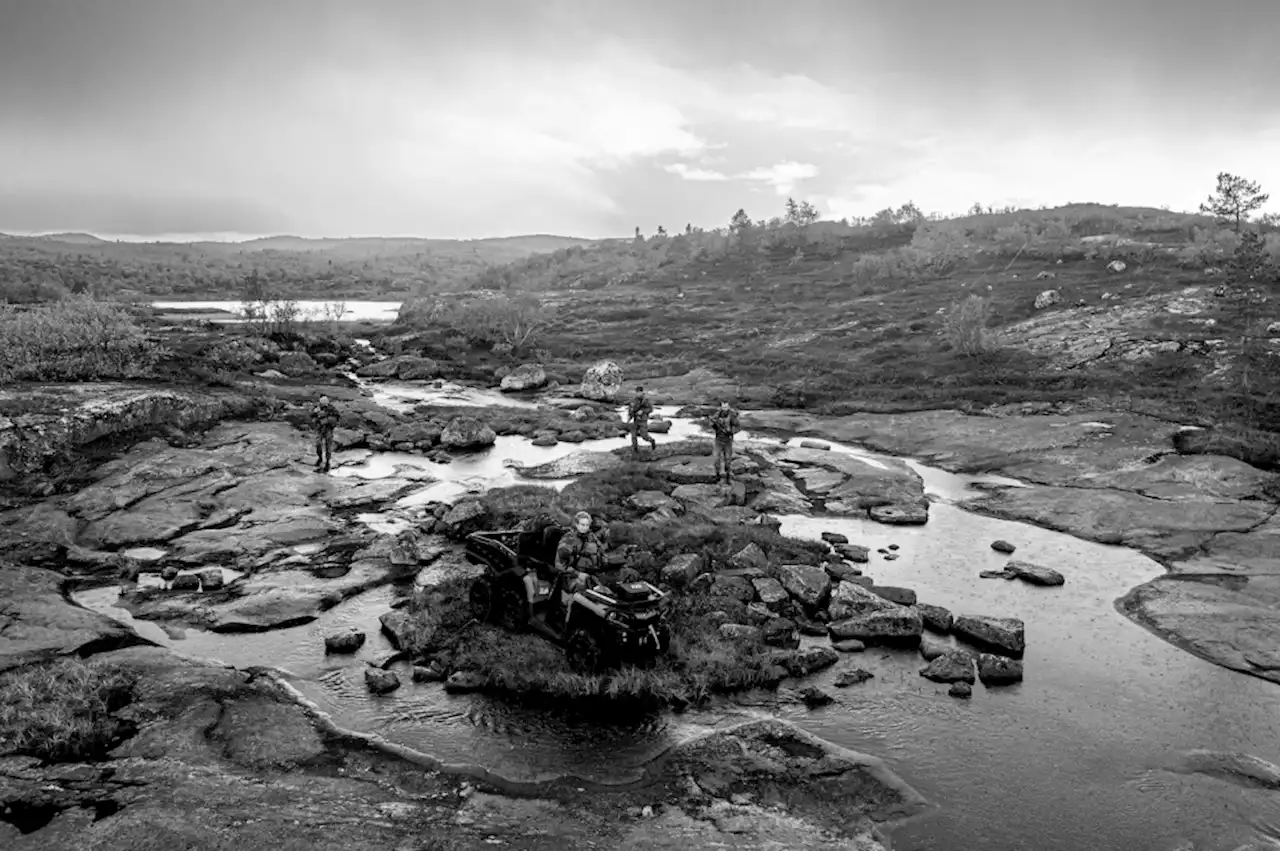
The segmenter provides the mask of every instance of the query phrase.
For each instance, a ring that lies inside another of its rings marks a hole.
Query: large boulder
[[[956,636],[977,646],[1014,658],[1020,658],[1025,650],[1025,626],[1022,620],[1014,618],[1001,618],[983,615],[957,615],[953,622],[952,631]]]
[[[454,449],[477,449],[493,445],[496,439],[496,435],[493,429],[473,417],[460,416],[451,420],[440,436],[440,442],[443,446]]]
[[[623,383],[623,375],[619,366],[614,362],[605,360],[597,363],[587,369],[582,380],[579,393],[581,397],[595,401],[602,401],[611,402],[615,401]]]
[[[543,367],[537,364],[522,364],[503,377],[500,384],[501,392],[518,392],[534,390],[547,385],[548,377]]]
[[[831,591],[832,580],[823,568],[811,565],[793,564],[786,564],[778,566],[778,579],[782,586],[793,599],[811,609],[816,609],[825,604]]]
[[[831,624],[828,628],[830,637],[835,640],[856,639],[868,644],[915,644],[919,642],[923,629],[923,622],[919,612],[915,607],[895,606],[891,609],[871,612]]]

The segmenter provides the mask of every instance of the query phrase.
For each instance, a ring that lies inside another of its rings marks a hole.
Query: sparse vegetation
[[[130,726],[113,714],[132,701],[136,676],[126,669],[102,662],[67,659],[46,664],[13,670],[0,675],[0,755],[30,755],[52,762],[90,761],[105,758],[106,753],[130,732]]]
[[[126,307],[85,296],[74,296],[61,300],[28,307],[0,307],[0,381],[76,381],[135,378],[147,375],[163,354]]]
[[[943,326],[943,335],[954,351],[971,357],[988,352],[992,348],[993,335],[987,327],[990,315],[990,310],[985,298],[976,294],[972,294],[954,306],[944,315]]]

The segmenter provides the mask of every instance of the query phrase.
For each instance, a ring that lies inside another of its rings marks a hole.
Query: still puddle
[[[766,698],[763,706],[839,744],[879,756],[940,808],[895,832],[894,847],[902,851],[969,849],[1057,851],[1097,848],[1169,851],[1190,840],[1198,851],[1229,851],[1250,842],[1280,841],[1280,795],[1166,770],[1187,749],[1241,750],[1280,764],[1280,686],[1227,671],[1182,652],[1125,619],[1113,607],[1117,598],[1163,571],[1134,550],[1095,544],[1020,523],[968,514],[953,505],[979,493],[975,486],[1014,487],[1021,483],[996,476],[959,476],[912,462],[935,503],[926,527],[892,527],[852,518],[782,517],[783,533],[812,538],[833,530],[875,550],[898,544],[894,562],[874,555],[864,570],[881,584],[913,587],[923,601],[960,612],[1022,617],[1028,627],[1025,682],[991,691],[976,685],[971,701],[956,700],[918,674],[924,662],[913,652],[875,649],[851,656],[812,681],[836,694],[836,704],[811,712],[780,698]],[[447,696],[439,684],[414,684],[402,665],[400,690],[379,698],[367,693],[362,664],[391,652],[377,622],[399,593],[388,586],[342,603],[307,626],[245,637],[192,632],[173,639],[153,624],[134,624],[142,634],[185,653],[241,666],[268,664],[287,670],[295,685],[341,724],[451,761],[480,763],[517,779],[567,774],[604,781],[629,780],[643,764],[686,736],[738,716],[738,710],[652,717],[639,724],[609,727],[559,714],[522,710],[479,696]],[[378,454],[334,473],[376,478],[400,464],[414,464],[442,480],[408,498],[410,503],[522,481],[504,459],[535,465],[581,450],[627,446],[626,438],[538,448],[521,438],[501,438],[493,449],[440,466],[414,455]],[[989,546],[998,537],[1018,545],[1017,557],[1061,570],[1068,584],[1051,589],[977,577],[1005,560]],[[355,658],[324,655],[323,636],[347,628],[362,629],[369,639]],[[113,588],[77,593],[81,603],[130,623],[130,616],[114,606]],[[837,672],[848,666],[866,667],[876,678],[846,690],[830,686]],[[703,434],[692,422],[677,420],[662,442]],[[874,459],[885,457],[832,443],[829,449]],[[368,522],[397,523],[383,515],[368,515]]]

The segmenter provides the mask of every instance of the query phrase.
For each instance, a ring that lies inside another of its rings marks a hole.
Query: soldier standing
[[[311,421],[316,433],[316,451],[317,455],[316,472],[329,472],[334,441],[334,432],[338,424],[340,416],[338,410],[332,403],[327,395],[321,395],[311,411]]]
[[[714,462],[717,481],[723,475],[725,484],[732,484],[731,467],[733,456],[733,444],[734,436],[739,429],[738,414],[732,408],[727,400],[722,400],[719,407],[709,419],[714,435]]]
[[[638,457],[639,453],[638,439],[642,439],[648,442],[652,450],[656,449],[656,441],[648,432],[648,422],[653,410],[653,404],[646,398],[643,386],[636,386],[635,395],[628,406],[628,418],[630,425],[630,433],[633,455]]]

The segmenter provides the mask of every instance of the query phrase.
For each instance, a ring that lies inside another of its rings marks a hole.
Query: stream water
[[[386,586],[345,602],[308,625],[245,637],[189,631],[175,639],[151,623],[134,624],[141,634],[187,654],[240,666],[269,664],[286,670],[293,684],[347,728],[370,733],[453,762],[479,763],[512,777],[529,779],[568,774],[600,781],[629,780],[648,761],[687,736],[761,712],[782,716],[840,745],[879,756],[939,807],[893,832],[897,851],[1072,851],[1090,849],[1233,851],[1243,846],[1280,847],[1280,794],[1175,771],[1180,755],[1191,749],[1240,750],[1280,764],[1280,686],[1213,666],[1175,648],[1125,619],[1113,607],[1118,596],[1163,572],[1158,565],[1132,550],[1095,544],[1027,525],[969,514],[953,504],[976,494],[975,483],[1014,484],[998,477],[965,477],[917,465],[934,505],[926,527],[891,527],[849,518],[782,517],[784,533],[808,538],[833,530],[874,549],[898,544],[896,561],[873,556],[865,571],[880,583],[912,587],[922,600],[963,612],[1022,617],[1027,624],[1026,681],[989,691],[979,685],[965,702],[918,675],[923,660],[914,652],[876,649],[850,656],[811,681],[837,695],[835,704],[811,712],[789,697],[790,690],[726,701],[715,709],[612,726],[511,706],[479,696],[447,696],[439,684],[414,684],[402,669],[403,687],[387,696],[372,696],[363,685],[363,663],[390,651],[377,619],[404,590]],[[494,449],[440,466],[414,455],[378,454],[334,472],[371,478],[392,474],[397,464],[412,464],[436,480],[402,502],[410,504],[521,481],[505,459],[538,464],[577,450],[615,448],[623,439],[536,448],[521,438],[500,438]],[[1003,560],[988,544],[999,537],[1018,545],[1018,557],[1061,569],[1068,581],[1059,589],[977,578]],[[355,658],[324,655],[323,636],[347,626],[365,631],[369,640]],[[131,623],[128,613],[115,606],[116,588],[77,593],[78,602]],[[852,664],[870,670],[875,679],[845,690],[831,687],[837,671]],[[677,419],[663,442],[699,433],[696,424]],[[832,444],[832,450],[878,457],[854,448]]]

